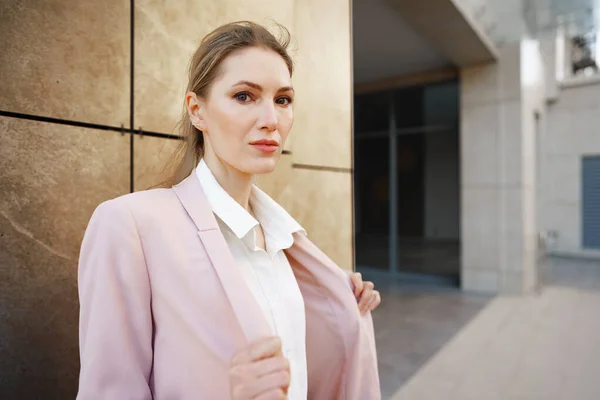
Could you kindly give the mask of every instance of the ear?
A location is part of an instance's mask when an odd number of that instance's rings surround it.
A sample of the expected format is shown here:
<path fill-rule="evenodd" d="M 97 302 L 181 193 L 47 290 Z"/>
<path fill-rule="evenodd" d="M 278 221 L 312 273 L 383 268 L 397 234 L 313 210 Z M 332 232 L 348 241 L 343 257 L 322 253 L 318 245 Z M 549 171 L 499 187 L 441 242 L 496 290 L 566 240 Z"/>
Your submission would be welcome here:
<path fill-rule="evenodd" d="M 185 102 L 188 114 L 193 125 L 198 129 L 202 131 L 206 131 L 205 110 L 205 102 L 203 98 L 199 97 L 193 92 L 188 92 L 185 98 Z"/>

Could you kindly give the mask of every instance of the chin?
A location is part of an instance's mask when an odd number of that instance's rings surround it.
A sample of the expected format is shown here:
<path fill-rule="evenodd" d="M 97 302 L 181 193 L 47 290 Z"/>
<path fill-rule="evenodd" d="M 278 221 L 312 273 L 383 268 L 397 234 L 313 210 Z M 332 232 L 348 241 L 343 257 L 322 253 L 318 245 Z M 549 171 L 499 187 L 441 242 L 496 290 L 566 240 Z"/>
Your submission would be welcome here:
<path fill-rule="evenodd" d="M 268 174 L 274 171 L 279 161 L 279 156 L 276 157 L 264 158 L 252 161 L 250 169 L 248 168 L 247 172 L 253 175 L 257 175 Z"/>

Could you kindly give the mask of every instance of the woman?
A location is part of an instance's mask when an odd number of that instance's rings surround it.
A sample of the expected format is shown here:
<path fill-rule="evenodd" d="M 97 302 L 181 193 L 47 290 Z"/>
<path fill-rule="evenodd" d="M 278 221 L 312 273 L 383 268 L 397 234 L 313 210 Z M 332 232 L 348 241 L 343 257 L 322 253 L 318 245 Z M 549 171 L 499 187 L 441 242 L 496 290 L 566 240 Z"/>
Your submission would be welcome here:
<path fill-rule="evenodd" d="M 172 181 L 163 188 L 134 193 L 101 204 L 93 214 L 82 244 L 79 267 L 81 375 L 78 399 L 307 399 L 376 399 L 380 398 L 371 312 L 380 302 L 379 293 L 356 273 L 349 278 L 309 241 L 302 227 L 275 202 L 252 184 L 253 175 L 270 173 L 276 165 L 293 122 L 292 62 L 286 51 L 289 38 L 280 42 L 262 26 L 244 22 L 224 25 L 205 37 L 193 58 L 181 129 L 187 140 L 182 160 Z"/>

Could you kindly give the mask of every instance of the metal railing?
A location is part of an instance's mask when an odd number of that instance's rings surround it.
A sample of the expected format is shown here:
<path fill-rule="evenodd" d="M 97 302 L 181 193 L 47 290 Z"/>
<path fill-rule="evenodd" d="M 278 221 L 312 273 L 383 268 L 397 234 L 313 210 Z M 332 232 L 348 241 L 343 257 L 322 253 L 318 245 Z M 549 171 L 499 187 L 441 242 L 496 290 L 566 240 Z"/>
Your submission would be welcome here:
<path fill-rule="evenodd" d="M 599 51 L 598 33 L 596 30 L 582 34 L 576 35 L 570 39 L 570 44 L 571 50 L 570 54 L 571 66 L 571 72 L 573 76 L 597 74 L 599 71 L 598 63 L 600 62 Z"/>

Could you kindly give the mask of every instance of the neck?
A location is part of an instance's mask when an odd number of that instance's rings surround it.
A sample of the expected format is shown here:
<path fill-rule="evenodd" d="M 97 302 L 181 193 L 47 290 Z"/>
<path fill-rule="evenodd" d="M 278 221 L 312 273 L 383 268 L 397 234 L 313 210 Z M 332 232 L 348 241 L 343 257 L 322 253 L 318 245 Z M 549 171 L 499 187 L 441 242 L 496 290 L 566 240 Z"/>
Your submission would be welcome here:
<path fill-rule="evenodd" d="M 219 184 L 234 200 L 247 210 L 249 211 L 249 200 L 251 192 L 252 182 L 252 175 L 241 172 L 215 157 L 209 156 L 207 153 L 203 159 Z"/>

